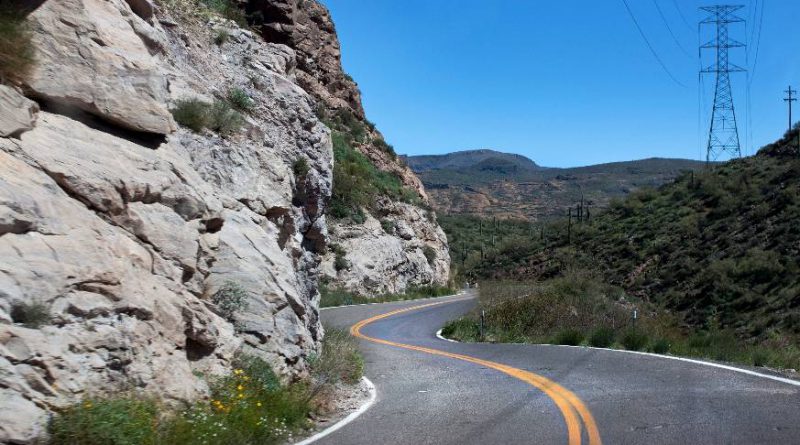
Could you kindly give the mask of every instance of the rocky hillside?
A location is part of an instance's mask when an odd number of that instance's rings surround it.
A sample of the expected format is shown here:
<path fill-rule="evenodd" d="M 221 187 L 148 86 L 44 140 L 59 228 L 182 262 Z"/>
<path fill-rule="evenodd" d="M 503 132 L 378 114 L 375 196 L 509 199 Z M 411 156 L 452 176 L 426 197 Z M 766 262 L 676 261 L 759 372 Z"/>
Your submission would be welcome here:
<path fill-rule="evenodd" d="M 409 287 L 446 285 L 449 277 L 449 254 L 446 237 L 432 212 L 422 183 L 404 163 L 399 161 L 393 150 L 373 124 L 366 119 L 357 85 L 342 69 L 340 47 L 330 15 L 324 6 L 312 1 L 248 1 L 247 12 L 253 16 L 256 24 L 263 24 L 263 37 L 269 41 L 286 44 L 297 50 L 297 82 L 318 100 L 317 113 L 334 132 L 334 152 L 337 167 L 334 171 L 333 201 L 329 218 L 331 246 L 321 266 L 325 281 L 332 287 L 338 287 L 367 296 L 386 293 L 402 293 Z"/>
<path fill-rule="evenodd" d="M 734 160 L 702 172 L 687 174 L 660 188 L 642 190 L 612 204 L 608 211 L 597 215 L 587 222 L 572 222 L 570 239 L 566 220 L 547 226 L 545 237 L 509 242 L 475 267 L 474 272 L 482 277 L 544 280 L 583 270 L 625 290 L 628 294 L 680 315 L 686 326 L 703 329 L 728 329 L 742 338 L 770 341 L 779 347 L 795 346 L 800 330 L 800 187 L 800 154 L 797 150 L 799 127 L 775 143 L 765 147 L 755 156 Z"/>
<path fill-rule="evenodd" d="M 433 156 L 429 155 L 407 157 L 406 162 L 421 178 L 437 211 L 444 214 L 507 218 L 533 221 L 544 220 L 563 215 L 567 208 L 580 201 L 582 194 L 586 204 L 597 208 L 606 208 L 611 198 L 623 196 L 641 187 L 656 187 L 672 180 L 684 171 L 701 169 L 704 163 L 689 160 L 656 158 L 572 168 L 553 168 L 541 167 L 524 156 L 488 150 L 473 150 Z"/>
<path fill-rule="evenodd" d="M 205 395 L 208 386 L 199 376 L 225 373 L 238 351 L 261 357 L 286 378 L 301 377 L 323 334 L 318 317 L 320 271 L 333 270 L 327 215 L 334 187 L 333 146 L 330 128 L 320 120 L 324 110 L 349 110 L 360 122 L 363 118 L 357 88 L 340 69 L 338 44 L 327 11 L 316 2 L 243 1 L 253 32 L 237 7 L 219 8 L 220 2 L 125 0 L 49 0 L 29 2 L 21 26 L 10 28 L 33 49 L 31 57 L 0 57 L 0 371 L 0 443 L 27 443 L 41 433 L 49 412 L 89 396 L 125 390 L 155 394 L 169 401 L 186 401 Z M 343 283 L 378 289 L 421 281 L 447 281 L 447 246 L 434 217 L 425 220 L 419 207 L 386 199 L 380 207 L 403 228 L 390 236 L 370 217 L 360 223 L 337 222 L 335 241 L 347 248 L 350 266 L 331 274 Z M 385 154 L 358 145 L 374 164 L 425 200 L 420 182 Z M 425 245 L 442 252 L 437 260 L 427 261 Z"/>

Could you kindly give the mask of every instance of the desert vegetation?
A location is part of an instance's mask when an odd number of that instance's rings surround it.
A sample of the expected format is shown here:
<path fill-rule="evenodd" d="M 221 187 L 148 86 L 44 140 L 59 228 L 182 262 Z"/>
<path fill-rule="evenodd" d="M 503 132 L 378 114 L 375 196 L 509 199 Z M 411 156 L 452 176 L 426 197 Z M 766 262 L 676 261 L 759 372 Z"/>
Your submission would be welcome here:
<path fill-rule="evenodd" d="M 444 296 L 453 294 L 455 290 L 449 287 L 443 286 L 422 286 L 412 287 L 408 289 L 403 293 L 390 293 L 374 296 L 365 296 L 339 288 L 329 286 L 324 284 L 320 286 L 320 292 L 321 296 L 320 307 L 331 307 L 358 304 L 411 300 Z"/>
<path fill-rule="evenodd" d="M 244 119 L 240 113 L 232 108 L 228 102 L 223 100 L 215 100 L 212 104 L 198 99 L 183 99 L 177 101 L 172 111 L 173 116 L 179 124 L 188 128 L 195 132 L 200 132 L 206 129 L 212 130 L 224 136 L 229 136 L 237 132 L 244 125 Z"/>
<path fill-rule="evenodd" d="M 715 323 L 704 329 L 696 329 L 686 326 L 678 315 L 627 294 L 620 288 L 606 284 L 596 277 L 573 272 L 564 276 L 542 282 L 496 281 L 481 281 L 479 309 L 446 325 L 442 335 L 462 341 L 511 342 L 518 343 L 548 343 L 575 346 L 587 346 L 622 349 L 693 357 L 758 366 L 768 366 L 784 369 L 798 369 L 800 365 L 800 348 L 785 338 L 776 336 L 764 341 L 756 342 L 736 337 L 736 333 Z M 485 311 L 484 326 L 481 332 L 480 310 Z"/>
<path fill-rule="evenodd" d="M 310 359 L 311 378 L 292 383 L 282 383 L 266 362 L 255 357 L 243 355 L 236 359 L 229 374 L 221 377 L 208 376 L 210 391 L 208 399 L 177 409 L 154 399 L 131 394 L 108 397 L 90 397 L 57 413 L 50 422 L 48 443 L 54 445 L 78 444 L 85 445 L 186 445 L 223 443 L 235 445 L 275 444 L 290 441 L 310 427 L 309 415 L 323 408 L 331 394 L 331 387 L 342 382 L 348 384 L 357 383 L 362 375 L 363 361 L 354 341 L 346 332 L 326 327 L 326 336 L 319 354 Z"/>
<path fill-rule="evenodd" d="M 493 248 L 486 248 L 486 236 L 479 237 L 484 249 L 483 260 L 475 249 L 475 225 L 465 218 L 441 218 L 455 251 L 454 268 L 464 275 L 491 282 L 516 282 L 526 290 L 504 294 L 509 285 L 489 284 L 481 292 L 488 310 L 490 341 L 524 341 L 592 344 L 613 344 L 623 347 L 798 369 L 800 358 L 796 340 L 800 334 L 800 259 L 800 230 L 794 222 L 800 220 L 800 160 L 796 148 L 797 128 L 754 156 L 711 166 L 703 172 L 688 172 L 658 189 L 645 188 L 613 202 L 607 211 L 582 218 L 561 219 L 508 232 Z M 641 314 L 640 325 L 617 328 L 618 312 L 636 306 Z M 475 317 L 451 325 L 454 335 L 475 339 Z M 566 317 L 540 306 L 576 310 L 579 315 Z M 469 252 L 462 267 L 458 244 L 467 245 Z M 606 317 L 603 323 L 585 319 L 583 313 Z M 497 295 L 509 295 L 501 304 L 494 304 Z"/>

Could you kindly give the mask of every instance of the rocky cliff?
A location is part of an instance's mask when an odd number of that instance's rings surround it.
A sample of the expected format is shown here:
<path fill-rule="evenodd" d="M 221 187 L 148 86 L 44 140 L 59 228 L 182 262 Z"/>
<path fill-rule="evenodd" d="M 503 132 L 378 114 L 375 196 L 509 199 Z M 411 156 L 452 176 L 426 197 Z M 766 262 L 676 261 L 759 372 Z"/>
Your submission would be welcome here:
<path fill-rule="evenodd" d="M 297 82 L 317 100 L 319 105 L 317 112 L 336 132 L 353 133 L 357 126 L 364 135 L 351 143 L 380 170 L 399 178 L 401 184 L 419 198 L 412 205 L 386 196 L 377 198 L 367 210 L 364 220 L 351 221 L 346 218 L 331 218 L 331 245 L 337 246 L 347 267 L 335 267 L 336 254 L 330 251 L 324 258 L 322 271 L 330 284 L 366 295 L 403 291 L 412 286 L 446 285 L 449 277 L 449 255 L 446 236 L 437 223 L 421 181 L 394 153 L 381 134 L 366 118 L 361 102 L 361 95 L 355 81 L 342 70 L 340 46 L 329 11 L 318 2 L 293 0 L 251 1 L 247 2 L 247 10 L 255 24 L 260 25 L 265 40 L 289 45 L 297 51 Z M 388 224 L 394 229 L 384 230 Z"/>
<path fill-rule="evenodd" d="M 130 7 L 150 3 L 118 0 L 48 0 L 28 16 L 36 52 L 36 65 L 17 85 L 0 87 L 0 364 L 0 442 L 25 442 L 40 433 L 48 410 L 72 403 L 87 395 L 128 389 L 156 393 L 171 400 L 186 400 L 204 394 L 206 383 L 195 374 L 224 372 L 234 353 L 242 348 L 265 359 L 282 375 L 302 375 L 307 354 L 315 349 L 322 334 L 318 319 L 317 275 L 327 231 L 324 213 L 331 191 L 332 159 L 330 132 L 314 114 L 314 99 L 297 83 L 295 50 L 285 45 L 269 43 L 226 20 Z M 233 86 L 246 92 L 254 105 L 239 131 L 225 137 L 207 130 L 196 133 L 178 126 L 169 111 L 178 101 L 195 98 L 208 102 L 227 95 Z M 214 301 L 237 293 L 235 316 L 227 319 Z M 302 157 L 309 170 L 297 175 L 292 166 Z M 219 46 L 212 41 L 223 32 L 228 38 Z"/>
<path fill-rule="evenodd" d="M 314 1 L 240 1 L 258 32 L 245 29 L 191 0 L 177 0 L 154 4 L 149 0 L 49 0 L 32 2 L 27 16 L 36 60 L 31 69 L 0 86 L 0 443 L 27 443 L 41 433 L 49 412 L 89 396 L 126 390 L 154 394 L 175 402 L 201 397 L 208 389 L 199 375 L 224 373 L 238 352 L 260 356 L 287 378 L 302 377 L 323 333 L 318 318 L 318 279 L 324 273 L 331 274 L 327 214 L 332 191 L 333 157 L 331 130 L 320 120 L 320 110 L 347 110 L 364 122 L 357 86 L 341 70 L 338 42 L 327 10 Z M 361 224 L 337 223 L 335 239 L 348 247 L 351 267 L 331 275 L 352 288 L 399 290 L 409 285 L 447 281 L 447 242 L 433 215 L 418 206 L 383 199 L 381 207 L 397 221 L 396 235 L 379 234 L 372 216 Z M 392 157 L 365 146 L 359 147 L 380 169 L 392 172 L 426 200 L 420 181 Z M 195 114 L 216 111 L 220 103 L 227 124 L 189 130 L 172 116 L 182 105 Z M 235 113 L 226 104 L 234 94 L 245 108 Z M 435 260 L 426 259 L 424 245 L 440 253 Z"/>

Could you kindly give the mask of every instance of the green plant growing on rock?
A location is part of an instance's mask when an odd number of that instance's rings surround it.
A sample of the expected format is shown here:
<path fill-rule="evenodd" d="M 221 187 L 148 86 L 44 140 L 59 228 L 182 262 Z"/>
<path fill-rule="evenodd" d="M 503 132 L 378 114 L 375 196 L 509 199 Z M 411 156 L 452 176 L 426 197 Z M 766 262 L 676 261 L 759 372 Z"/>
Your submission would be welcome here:
<path fill-rule="evenodd" d="M 32 67 L 35 61 L 34 47 L 31 41 L 33 34 L 20 7 L 14 4 L 14 1 L 0 0 L 0 83 L 24 79 Z"/>
<path fill-rule="evenodd" d="M 220 46 L 227 42 L 229 40 L 230 36 L 230 35 L 227 30 L 223 29 L 218 29 L 215 33 L 213 40 L 216 45 Z"/>
<path fill-rule="evenodd" d="M 216 100 L 209 110 L 210 117 L 209 128 L 224 136 L 231 135 L 240 130 L 244 123 L 244 119 L 240 113 L 233 109 L 226 101 Z"/>
<path fill-rule="evenodd" d="M 239 284 L 230 280 L 225 282 L 221 288 L 212 296 L 212 301 L 216 306 L 220 315 L 227 320 L 233 323 L 237 312 L 247 309 L 248 305 L 247 300 L 247 291 Z"/>
<path fill-rule="evenodd" d="M 395 230 L 395 224 L 393 221 L 386 219 L 382 219 L 380 220 L 381 226 L 384 232 L 390 235 L 393 235 Z"/>
<path fill-rule="evenodd" d="M 227 99 L 231 106 L 236 109 L 243 112 L 248 112 L 252 111 L 255 106 L 255 101 L 247 94 L 248 93 L 241 88 L 235 87 L 228 91 Z"/>
<path fill-rule="evenodd" d="M 237 23 L 239 26 L 244 28 L 248 26 L 247 17 L 243 9 L 239 6 L 238 6 L 234 0 L 200 0 L 200 2 L 210 10 L 224 17 Z"/>
<path fill-rule="evenodd" d="M 294 161 L 292 167 L 293 171 L 296 177 L 305 177 L 308 173 L 310 169 L 308 162 L 305 157 L 301 156 Z"/>
<path fill-rule="evenodd" d="M 194 98 L 190 99 L 183 99 L 176 101 L 175 106 L 171 111 L 175 119 L 179 124 L 188 128 L 195 132 L 200 132 L 207 128 L 217 132 L 224 136 L 231 135 L 237 131 L 243 126 L 244 122 L 242 115 L 235 110 L 234 111 L 226 101 L 216 100 L 212 105 L 199 99 Z"/>
<path fill-rule="evenodd" d="M 47 304 L 40 302 L 23 302 L 12 305 L 10 315 L 12 319 L 15 323 L 19 323 L 28 328 L 37 329 L 47 324 L 51 321 L 51 315 L 49 306 Z"/>
<path fill-rule="evenodd" d="M 195 132 L 200 132 L 209 126 L 210 122 L 208 110 L 211 105 L 199 99 L 193 98 L 191 99 L 183 99 L 176 101 L 174 108 L 171 111 L 173 116 L 177 123 L 190 129 Z"/>

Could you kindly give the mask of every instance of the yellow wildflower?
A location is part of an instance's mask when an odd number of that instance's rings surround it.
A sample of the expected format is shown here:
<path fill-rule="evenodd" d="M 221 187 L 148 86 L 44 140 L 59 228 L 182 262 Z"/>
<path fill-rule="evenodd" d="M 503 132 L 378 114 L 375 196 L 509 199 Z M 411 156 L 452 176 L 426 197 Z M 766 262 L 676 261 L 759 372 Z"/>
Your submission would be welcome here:
<path fill-rule="evenodd" d="M 244 388 L 243 385 L 238 385 L 237 388 L 238 391 L 243 391 Z"/>
<path fill-rule="evenodd" d="M 261 402 L 257 402 L 257 406 L 260 407 L 262 406 L 262 403 Z"/>

